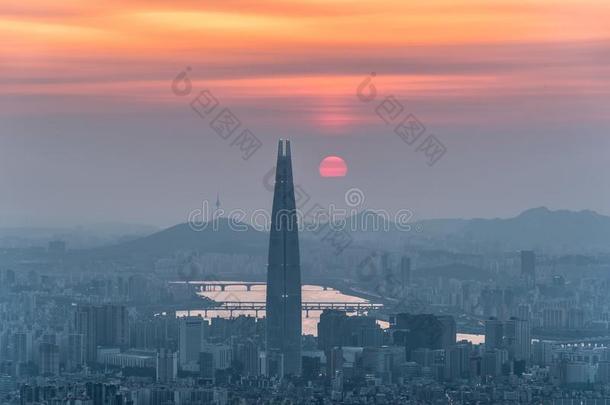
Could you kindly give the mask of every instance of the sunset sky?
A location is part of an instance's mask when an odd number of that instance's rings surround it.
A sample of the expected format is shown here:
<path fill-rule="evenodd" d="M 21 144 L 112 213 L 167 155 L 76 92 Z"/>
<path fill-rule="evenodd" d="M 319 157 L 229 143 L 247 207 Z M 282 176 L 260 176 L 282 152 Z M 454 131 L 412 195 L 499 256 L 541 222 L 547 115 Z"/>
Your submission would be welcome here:
<path fill-rule="evenodd" d="M 137 222 L 164 226 L 186 221 L 188 211 L 201 206 L 202 199 L 215 200 L 218 191 L 225 208 L 269 208 L 271 197 L 261 180 L 272 165 L 278 137 L 292 138 L 296 179 L 317 203 L 342 202 L 344 191 L 355 186 L 363 190 L 369 208 L 410 209 L 420 218 L 512 216 L 527 208 L 544 205 L 550 208 L 591 209 L 610 215 L 610 186 L 607 180 L 610 157 L 610 3 L 606 0 L 470 1 L 466 0 L 408 1 L 253 1 L 235 0 L 213 1 L 35 1 L 0 1 L 0 226 L 71 225 L 107 221 Z M 229 141 L 220 138 L 188 104 L 204 88 L 209 91 L 263 142 L 263 146 L 247 161 Z M 402 141 L 374 110 L 390 94 L 404 105 L 404 112 L 413 114 L 448 148 L 445 156 L 431 167 L 417 148 Z M 349 168 L 347 177 L 320 178 L 317 166 L 327 154 L 343 157 Z M 356 87 L 373 72 L 378 96 L 367 104 L 356 98 Z M 186 68 L 194 90 L 187 96 L 176 96 L 171 89 L 173 79 Z"/>

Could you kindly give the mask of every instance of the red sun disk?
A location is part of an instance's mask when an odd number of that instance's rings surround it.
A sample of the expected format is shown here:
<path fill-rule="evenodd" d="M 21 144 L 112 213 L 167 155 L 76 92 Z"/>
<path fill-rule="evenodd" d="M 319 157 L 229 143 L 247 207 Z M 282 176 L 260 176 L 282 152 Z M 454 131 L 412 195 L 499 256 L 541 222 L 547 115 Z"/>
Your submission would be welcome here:
<path fill-rule="evenodd" d="M 348 169 L 345 160 L 338 156 L 331 155 L 324 158 L 320 163 L 319 168 L 319 172 L 321 177 L 344 177 L 347 173 Z"/>

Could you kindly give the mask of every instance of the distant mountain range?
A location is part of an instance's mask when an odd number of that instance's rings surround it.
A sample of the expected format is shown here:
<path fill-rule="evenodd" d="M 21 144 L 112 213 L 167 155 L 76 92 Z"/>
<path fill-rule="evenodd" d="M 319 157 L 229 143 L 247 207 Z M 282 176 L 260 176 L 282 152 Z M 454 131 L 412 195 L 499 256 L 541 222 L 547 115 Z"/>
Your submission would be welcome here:
<path fill-rule="evenodd" d="M 576 211 L 560 210 L 552 211 L 545 207 L 540 207 L 527 210 L 514 218 L 502 219 L 481 219 L 459 220 L 454 219 L 421 221 L 422 233 L 434 237 L 458 236 L 474 242 L 498 247 L 500 249 L 545 249 L 564 253 L 571 252 L 575 253 L 590 252 L 610 252 L 610 217 L 602 215 L 590 210 Z"/>
<path fill-rule="evenodd" d="M 356 225 L 361 223 L 363 215 L 366 221 L 377 221 L 371 213 L 360 213 L 356 216 L 347 219 L 346 229 L 355 236 L 356 240 L 361 236 L 366 239 L 373 237 L 396 237 L 402 232 L 414 241 L 425 240 L 429 246 L 434 246 L 435 241 L 442 242 L 445 249 L 454 241 L 456 246 L 463 246 L 464 240 L 471 246 L 482 246 L 500 251 L 524 249 L 544 250 L 561 254 L 601 252 L 610 252 L 610 217 L 598 214 L 592 211 L 573 211 L 561 210 L 553 211 L 542 207 L 528 210 L 513 218 L 501 219 L 444 219 L 424 220 L 411 224 L 411 230 L 406 232 L 392 222 L 388 223 L 387 232 L 382 225 L 375 232 L 371 226 L 364 229 Z M 110 246 L 94 249 L 95 253 L 116 256 L 146 256 L 161 257 L 170 255 L 174 252 L 180 250 L 234 254 L 267 255 L 267 233 L 245 224 L 238 224 L 243 230 L 237 231 L 230 227 L 227 219 L 220 219 L 215 229 L 211 224 L 198 232 L 185 223 L 174 226 L 147 236 Z M 303 232 L 302 244 L 322 243 L 307 232 Z M 383 218 L 379 218 L 379 223 L 383 224 Z M 356 223 L 352 229 L 352 223 Z"/>
<path fill-rule="evenodd" d="M 105 222 L 72 227 L 48 227 L 44 228 L 22 227 L 0 227 L 0 248 L 11 248 L 46 247 L 49 242 L 55 240 L 61 240 L 67 243 L 69 249 L 84 249 L 120 243 L 142 237 L 160 231 L 159 227 L 146 225 L 115 222 Z"/>
<path fill-rule="evenodd" d="M 220 218 L 214 226 L 211 222 L 203 229 L 198 229 L 187 223 L 179 224 L 147 236 L 115 245 L 95 249 L 94 253 L 117 257 L 134 256 L 167 257 L 178 251 L 195 251 L 212 253 L 242 254 L 255 255 L 266 254 L 267 246 L 267 234 L 245 224 L 237 224 L 239 230 L 234 226 L 230 226 L 228 219 Z"/>

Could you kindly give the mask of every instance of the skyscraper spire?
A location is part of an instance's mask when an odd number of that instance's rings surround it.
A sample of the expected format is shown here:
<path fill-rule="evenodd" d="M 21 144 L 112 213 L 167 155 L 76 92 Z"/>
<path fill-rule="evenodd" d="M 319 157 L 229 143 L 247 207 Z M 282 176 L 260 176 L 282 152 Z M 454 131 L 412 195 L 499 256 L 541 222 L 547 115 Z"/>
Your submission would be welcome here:
<path fill-rule="evenodd" d="M 266 344 L 269 374 L 282 376 L 290 374 L 301 375 L 301 285 L 298 229 L 292 171 L 290 144 L 289 140 L 279 140 L 272 211 L 267 276 L 266 315 Z"/>

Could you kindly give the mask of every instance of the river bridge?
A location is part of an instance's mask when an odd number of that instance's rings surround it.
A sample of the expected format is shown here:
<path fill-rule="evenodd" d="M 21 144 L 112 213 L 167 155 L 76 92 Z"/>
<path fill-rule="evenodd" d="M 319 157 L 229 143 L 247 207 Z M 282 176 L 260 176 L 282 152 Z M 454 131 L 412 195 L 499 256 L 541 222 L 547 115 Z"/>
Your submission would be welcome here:
<path fill-rule="evenodd" d="M 225 291 L 227 287 L 237 287 L 241 286 L 246 288 L 246 291 L 251 291 L 252 287 L 255 286 L 266 285 L 266 282 L 261 282 L 227 281 L 196 281 L 188 283 L 192 285 L 196 285 L 196 287 L 200 292 L 221 291 Z"/>
<path fill-rule="evenodd" d="M 302 311 L 304 311 L 307 319 L 310 311 L 321 311 L 333 309 L 361 315 L 370 311 L 379 310 L 383 308 L 383 304 L 379 304 L 367 302 L 302 302 Z M 208 311 L 229 311 L 231 317 L 233 317 L 233 312 L 238 311 L 253 311 L 258 318 L 258 312 L 266 310 L 266 303 L 258 301 L 221 301 L 201 309 L 204 313 L 206 318 Z"/>
<path fill-rule="evenodd" d="M 582 337 L 564 337 L 544 336 L 540 336 L 533 333 L 532 337 L 539 340 L 543 341 L 547 341 L 551 342 L 555 344 L 570 345 L 600 346 L 610 346 L 610 336 L 604 335 L 605 336 Z"/>
<path fill-rule="evenodd" d="M 205 281 L 189 281 L 188 284 L 194 286 L 200 292 L 226 291 L 228 287 L 245 287 L 245 291 L 251 291 L 253 286 L 266 286 L 267 282 L 253 281 Z M 328 290 L 328 286 L 320 286 L 324 291 Z M 186 282 L 178 282 L 181 283 L 188 283 Z"/>

